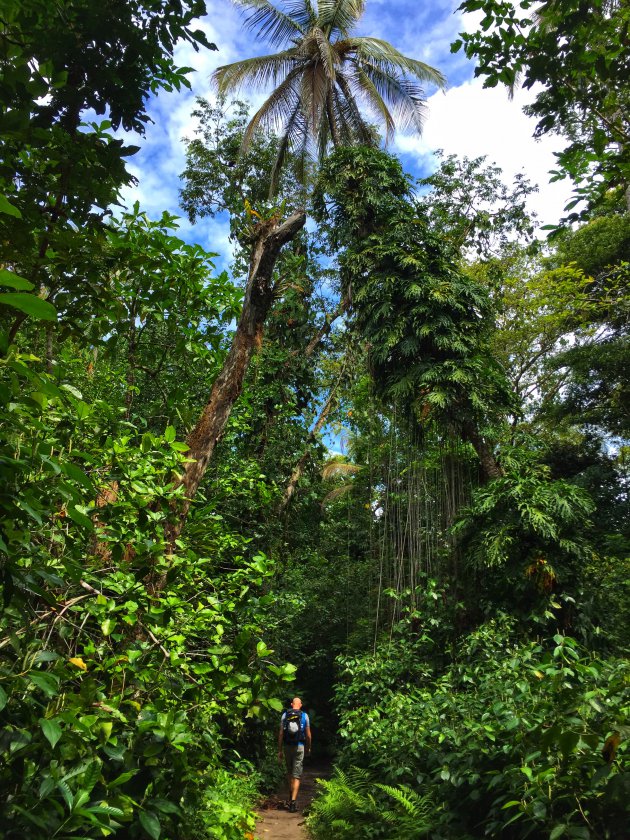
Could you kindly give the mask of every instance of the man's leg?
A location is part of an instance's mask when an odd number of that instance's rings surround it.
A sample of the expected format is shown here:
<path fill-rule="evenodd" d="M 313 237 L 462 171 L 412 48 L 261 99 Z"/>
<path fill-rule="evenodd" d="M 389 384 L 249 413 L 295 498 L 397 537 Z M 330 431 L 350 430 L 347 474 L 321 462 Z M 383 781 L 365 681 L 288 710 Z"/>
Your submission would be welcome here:
<path fill-rule="evenodd" d="M 293 797 L 293 791 L 292 787 L 293 779 L 293 760 L 295 747 L 285 744 L 283 748 L 287 775 L 287 788 L 289 795 L 289 799 L 287 804 L 289 807 Z"/>
<path fill-rule="evenodd" d="M 291 799 L 290 804 L 290 811 L 295 812 L 296 808 L 296 801 L 300 786 L 300 783 L 303 769 L 304 753 L 304 745 L 300 745 L 294 748 L 293 758 L 292 775 L 290 782 L 290 795 Z"/>

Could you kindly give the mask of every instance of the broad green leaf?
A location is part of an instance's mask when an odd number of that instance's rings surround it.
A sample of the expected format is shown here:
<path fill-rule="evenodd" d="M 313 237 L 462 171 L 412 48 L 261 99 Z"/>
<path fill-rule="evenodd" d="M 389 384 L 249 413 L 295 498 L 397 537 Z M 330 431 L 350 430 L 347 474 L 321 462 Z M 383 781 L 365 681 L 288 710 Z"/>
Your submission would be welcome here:
<path fill-rule="evenodd" d="M 88 791 L 83 789 L 78 791 L 75 795 L 73 802 L 73 811 L 75 811 L 83 806 L 87 802 L 89 801 L 89 797 L 90 795 Z"/>
<path fill-rule="evenodd" d="M 77 506 L 69 505 L 67 509 L 67 514 L 74 522 L 90 531 L 93 530 L 93 524 L 90 518 Z"/>
<path fill-rule="evenodd" d="M 554 827 L 549 836 L 549 840 L 555 840 L 565 834 L 567 826 L 563 824 L 561 824 Z"/>
<path fill-rule="evenodd" d="M 8 701 L 8 698 L 6 693 L 2 687 L 0 685 L 0 711 L 2 711 L 5 707 Z"/>
<path fill-rule="evenodd" d="M 103 635 L 108 636 L 112 633 L 116 625 L 112 619 L 108 618 L 101 623 L 101 628 Z"/>
<path fill-rule="evenodd" d="M 282 712 L 283 706 L 280 700 L 276 698 L 269 698 L 267 701 L 267 705 L 274 710 L 278 712 Z"/>
<path fill-rule="evenodd" d="M 91 480 L 84 471 L 74 464 L 69 462 L 63 464 L 63 470 L 66 475 L 89 490 L 93 490 L 93 484 Z"/>
<path fill-rule="evenodd" d="M 32 683 L 44 692 L 47 696 L 52 697 L 58 695 L 58 680 L 50 674 L 45 672 L 30 672 L 29 677 Z"/>
<path fill-rule="evenodd" d="M 84 789 L 89 795 L 99 780 L 101 775 L 101 765 L 99 761 L 93 760 L 85 770 L 82 785 Z"/>
<path fill-rule="evenodd" d="M 15 292 L 17 293 L 4 293 L 0 294 L 0 304 L 7 305 L 35 318 L 40 320 L 53 321 L 57 321 L 57 314 L 55 309 L 49 302 L 42 299 L 33 294 Z"/>
<path fill-rule="evenodd" d="M 74 802 L 74 798 L 71 790 L 69 786 L 65 780 L 62 779 L 57 782 L 57 787 L 61 792 L 64 799 L 69 809 L 72 810 Z"/>
<path fill-rule="evenodd" d="M 139 817 L 140 823 L 150 837 L 154 840 L 159 840 L 161 832 L 161 825 L 159 819 L 154 813 L 147 811 L 141 811 Z"/>
<path fill-rule="evenodd" d="M 164 813 L 171 814 L 180 814 L 181 812 L 180 808 L 172 802 L 168 800 L 160 798 L 153 798 L 151 802 L 152 807 L 156 808 L 160 811 Z"/>
<path fill-rule="evenodd" d="M 166 427 L 164 434 L 164 438 L 166 442 L 171 443 L 175 440 L 176 436 L 176 432 L 175 428 L 171 425 Z"/>
<path fill-rule="evenodd" d="M 113 788 L 124 784 L 136 775 L 138 771 L 136 769 L 131 771 L 127 771 L 121 774 L 112 781 L 108 783 L 108 788 Z"/>
<path fill-rule="evenodd" d="M 110 738 L 113 728 L 113 721 L 101 721 L 99 728 L 102 739 L 106 742 Z"/>
<path fill-rule="evenodd" d="M 53 748 L 62 736 L 62 730 L 58 722 L 54 720 L 42 718 L 39 722 L 43 733 Z"/>
<path fill-rule="evenodd" d="M 18 218 L 22 218 L 22 215 L 19 209 L 12 205 L 4 195 L 0 193 L 0 213 L 12 216 Z"/>
<path fill-rule="evenodd" d="M 35 287 L 31 282 L 7 269 L 0 269 L 0 285 L 12 288 L 21 291 L 32 291 Z"/>
<path fill-rule="evenodd" d="M 61 387 L 61 388 L 71 394 L 78 399 L 81 400 L 83 395 L 76 387 L 65 382 Z"/>
<path fill-rule="evenodd" d="M 41 662 L 56 662 L 59 658 L 59 654 L 52 650 L 39 650 L 35 655 L 33 662 L 37 664 Z"/>

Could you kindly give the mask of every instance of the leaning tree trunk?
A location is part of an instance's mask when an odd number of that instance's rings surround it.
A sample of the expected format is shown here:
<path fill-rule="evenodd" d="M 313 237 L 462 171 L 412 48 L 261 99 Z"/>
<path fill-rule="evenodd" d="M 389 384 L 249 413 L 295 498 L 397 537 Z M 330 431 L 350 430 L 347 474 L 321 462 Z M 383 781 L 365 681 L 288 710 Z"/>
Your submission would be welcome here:
<path fill-rule="evenodd" d="M 265 321 L 274 298 L 273 271 L 280 249 L 296 235 L 305 223 L 306 217 L 304 211 L 298 211 L 283 222 L 275 218 L 260 224 L 254 230 L 249 271 L 242 311 L 230 350 L 220 373 L 214 383 L 207 403 L 195 427 L 187 439 L 189 460 L 176 486 L 184 486 L 184 501 L 179 511 L 179 517 L 170 534 L 172 541 L 180 534 L 185 522 L 191 502 L 199 487 L 216 445 L 223 433 L 232 409 L 242 390 L 244 380 L 253 352 L 260 347 Z"/>

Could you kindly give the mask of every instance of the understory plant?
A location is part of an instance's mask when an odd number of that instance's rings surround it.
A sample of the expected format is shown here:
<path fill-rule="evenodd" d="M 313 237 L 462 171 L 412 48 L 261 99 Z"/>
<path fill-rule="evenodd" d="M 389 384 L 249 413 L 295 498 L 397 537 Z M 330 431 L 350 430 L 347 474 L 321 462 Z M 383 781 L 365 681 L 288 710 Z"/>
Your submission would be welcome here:
<path fill-rule="evenodd" d="M 396 838 L 414 840 L 427 836 L 431 827 L 433 806 L 429 796 L 420 794 L 407 785 L 389 785 L 377 782 L 367 770 L 355 767 L 344 770 L 337 767 L 331 780 L 319 780 L 320 796 L 314 801 L 308 820 L 308 827 L 314 837 L 322 840 L 333 837 L 339 840 L 354 838 L 358 840 L 392 840 Z"/>
<path fill-rule="evenodd" d="M 123 838 L 177 836 L 184 808 L 197 796 L 207 801 L 206 824 L 222 826 L 220 837 L 243 836 L 228 833 L 250 824 L 246 801 L 234 811 L 221 804 L 232 801 L 228 771 L 222 770 L 224 747 L 250 722 L 282 708 L 274 696 L 295 669 L 276 664 L 262 637 L 263 583 L 274 571 L 266 556 L 248 550 L 245 541 L 224 546 L 218 536 L 213 548 L 225 564 L 217 571 L 216 560 L 178 539 L 174 555 L 166 528 L 179 499 L 171 481 L 187 451 L 170 425 L 159 435 L 120 421 L 105 402 L 88 403 L 74 386 L 61 384 L 35 367 L 37 359 L 11 354 L 0 368 L 0 385 L 11 399 L 0 427 L 0 453 L 6 476 L 0 501 L 0 559 L 2 563 L 0 626 L 0 819 L 4 838 L 44 835 L 57 838 L 112 836 Z M 242 782 L 242 771 L 234 770 L 235 786 Z M 209 783 L 201 796 L 200 778 Z"/>
<path fill-rule="evenodd" d="M 627 822 L 627 804 L 630 791 L 630 758 L 627 745 L 630 732 L 630 667 L 626 659 L 600 659 L 581 648 L 575 640 L 559 633 L 538 642 L 518 638 L 514 622 L 504 617 L 484 624 L 461 641 L 454 661 L 437 676 L 432 676 L 423 661 L 409 669 L 404 683 L 391 681 L 386 668 L 380 675 L 378 663 L 388 661 L 388 641 L 374 655 L 343 661 L 336 702 L 341 711 L 342 766 L 361 764 L 385 784 L 405 784 L 428 795 L 443 808 L 434 811 L 433 838 L 499 836 L 507 838 L 623 838 Z M 371 698 L 366 703 L 366 683 Z"/>
<path fill-rule="evenodd" d="M 178 835 L 183 840 L 204 840 L 209 837 L 215 840 L 241 840 L 245 837 L 253 835 L 256 819 L 253 809 L 258 795 L 260 776 L 249 762 L 241 761 L 227 769 L 220 768 L 210 773 L 201 775 L 196 781 L 194 790 L 190 793 L 183 806 L 183 815 Z"/>

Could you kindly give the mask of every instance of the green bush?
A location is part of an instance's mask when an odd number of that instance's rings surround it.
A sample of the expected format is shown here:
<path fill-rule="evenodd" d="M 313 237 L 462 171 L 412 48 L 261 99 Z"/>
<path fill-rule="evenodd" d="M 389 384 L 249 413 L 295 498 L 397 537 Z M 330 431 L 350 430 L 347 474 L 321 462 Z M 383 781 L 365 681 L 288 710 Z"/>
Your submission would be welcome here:
<path fill-rule="evenodd" d="M 376 655 L 346 662 L 337 696 L 343 741 L 342 760 L 346 765 L 361 764 L 388 784 L 402 783 L 426 793 L 444 806 L 435 819 L 434 837 L 464 836 L 614 838 L 624 837 L 630 793 L 630 758 L 626 742 L 630 731 L 630 663 L 621 659 L 600 659 L 581 649 L 573 639 L 558 634 L 544 644 L 519 640 L 509 619 L 498 619 L 471 633 L 460 647 L 457 659 L 439 676 L 427 681 L 425 663 L 418 662 L 416 674 L 409 670 L 403 687 L 390 681 L 391 662 L 385 645 Z M 371 701 L 363 703 L 368 685 Z M 387 663 L 379 674 L 379 662 Z"/>
<path fill-rule="evenodd" d="M 253 832 L 256 820 L 253 809 L 258 793 L 260 777 L 249 762 L 241 762 L 238 766 L 228 770 L 220 769 L 199 778 L 184 805 L 182 823 L 179 828 L 178 837 L 182 840 L 204 840 L 209 837 L 215 840 L 242 840 L 247 832 Z"/>
<path fill-rule="evenodd" d="M 272 653 L 261 639 L 263 610 L 260 588 L 273 569 L 263 555 L 245 555 L 243 544 L 231 543 L 231 567 L 221 569 L 219 597 L 213 558 L 200 555 L 179 539 L 177 557 L 170 553 L 166 527 L 179 499 L 169 476 L 180 466 L 185 448 L 170 425 L 162 435 L 139 430 L 130 423 L 119 424 L 104 402 L 86 403 L 75 387 L 55 384 L 52 378 L 37 371 L 31 358 L 12 355 L 0 363 L 0 386 L 11 398 L 0 416 L 0 463 L 6 467 L 0 501 L 0 823 L 5 839 L 47 835 L 55 838 L 116 836 L 122 838 L 176 836 L 183 804 L 197 793 L 200 778 L 210 778 L 209 789 L 220 792 L 206 819 L 229 826 L 246 823 L 244 807 L 225 817 L 220 793 L 228 784 L 228 775 L 219 771 L 228 737 L 243 730 L 245 719 L 255 720 L 282 707 L 273 696 L 295 669 L 273 664 Z"/>

